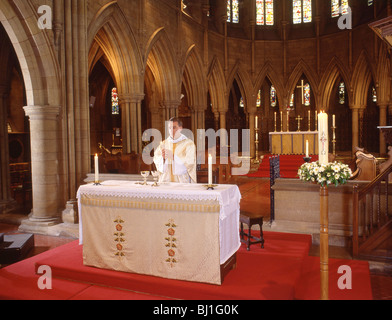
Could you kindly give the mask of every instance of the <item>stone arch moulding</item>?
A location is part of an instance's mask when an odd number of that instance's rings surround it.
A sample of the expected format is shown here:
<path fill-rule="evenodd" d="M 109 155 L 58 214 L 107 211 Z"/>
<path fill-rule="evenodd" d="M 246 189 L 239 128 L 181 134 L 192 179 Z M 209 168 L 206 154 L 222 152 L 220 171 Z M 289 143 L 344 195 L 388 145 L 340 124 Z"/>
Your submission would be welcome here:
<path fill-rule="evenodd" d="M 256 83 L 253 94 L 256 98 L 258 93 L 258 92 L 266 78 L 275 86 L 279 103 L 280 104 L 282 108 L 283 107 L 288 104 L 289 99 L 289 95 L 288 91 L 287 94 L 283 85 L 282 84 L 282 80 L 275 76 L 276 74 L 273 70 L 272 65 L 268 61 L 263 67 L 260 72 L 258 76 L 257 75 Z"/>
<path fill-rule="evenodd" d="M 303 73 L 306 76 L 313 91 L 313 95 L 315 99 L 315 104 L 316 110 L 319 110 L 319 106 L 322 107 L 319 100 L 320 100 L 318 80 L 312 75 L 316 73 L 302 60 L 296 65 L 296 66 L 293 70 L 289 78 L 286 89 L 286 91 L 290 96 L 290 93 L 295 91 L 294 90 Z"/>
<path fill-rule="evenodd" d="M 189 102 L 192 108 L 196 108 L 205 110 L 207 106 L 207 93 L 206 80 L 203 71 L 204 70 L 203 65 L 196 49 L 196 45 L 192 45 L 187 51 L 185 58 L 185 64 L 183 70 L 183 81 L 185 85 L 185 90 L 187 91 Z"/>
<path fill-rule="evenodd" d="M 367 104 L 368 92 L 369 87 L 371 83 L 375 78 L 373 77 L 373 73 L 370 67 L 366 53 L 362 51 L 359 57 L 355 66 L 352 79 L 353 93 L 352 107 L 365 108 Z"/>
<path fill-rule="evenodd" d="M 245 110 L 249 112 L 252 108 L 251 106 L 254 102 L 254 106 L 256 103 L 256 99 L 253 99 L 252 94 L 253 93 L 246 89 L 247 88 L 252 88 L 253 86 L 248 79 L 250 79 L 250 76 L 245 73 L 240 67 L 240 63 L 238 62 L 237 62 L 231 72 L 228 78 L 226 85 L 229 90 L 231 90 L 231 88 L 234 82 L 234 80 L 236 80 L 244 100 L 245 106 Z M 227 100 L 228 101 L 230 95 L 230 91 L 228 91 Z"/>
<path fill-rule="evenodd" d="M 324 74 L 320 84 L 321 99 L 320 102 L 327 112 L 330 105 L 332 91 L 333 91 L 336 84 L 336 80 L 340 77 L 342 78 L 346 86 L 348 97 L 348 101 L 351 102 L 353 98 L 352 97 L 352 83 L 345 66 L 340 60 L 335 57 L 331 59 L 331 60 L 327 68 L 327 72 Z"/>
<path fill-rule="evenodd" d="M 168 37 L 164 28 L 162 27 L 155 31 L 150 38 L 147 44 L 145 52 L 145 59 L 144 64 L 145 68 L 152 60 L 156 65 L 156 70 L 158 71 L 162 86 L 163 102 L 177 103 L 180 104 L 181 84 L 182 76 L 180 76 L 180 67 L 176 62 L 174 51 L 173 47 Z"/>
<path fill-rule="evenodd" d="M 120 94 L 128 94 L 133 93 L 138 94 L 143 92 L 144 75 L 143 62 L 134 34 L 117 2 L 118 1 L 111 1 L 100 9 L 93 18 L 88 27 L 89 66 L 89 70 L 93 69 L 93 63 L 96 63 L 95 54 L 99 53 L 96 42 L 105 55 L 110 64 L 110 68 L 117 85 Z"/>
<path fill-rule="evenodd" d="M 38 29 L 38 11 L 34 10 L 34 6 L 30 0 L 14 0 L 12 1 L 2 1 L 0 12 L 0 21 L 4 27 L 11 41 L 17 56 L 23 75 L 26 92 L 27 105 L 32 106 L 61 105 L 61 92 L 59 91 L 61 80 L 61 74 L 58 62 L 52 46 L 45 30 Z"/>
<path fill-rule="evenodd" d="M 220 63 L 218 58 L 214 57 L 210 67 L 210 70 L 208 76 L 208 83 L 212 106 L 213 112 L 227 112 L 228 108 L 228 100 L 226 92 L 227 92 L 226 83 L 222 66 Z"/>

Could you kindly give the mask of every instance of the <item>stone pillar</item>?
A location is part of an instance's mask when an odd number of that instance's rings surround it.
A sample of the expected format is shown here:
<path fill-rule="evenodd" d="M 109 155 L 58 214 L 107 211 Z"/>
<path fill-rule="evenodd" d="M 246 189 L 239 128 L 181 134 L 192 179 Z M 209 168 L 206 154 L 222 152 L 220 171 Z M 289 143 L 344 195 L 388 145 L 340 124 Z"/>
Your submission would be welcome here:
<path fill-rule="evenodd" d="M 131 153 L 133 149 L 132 150 L 131 128 L 131 96 L 128 94 L 120 94 L 119 97 L 119 103 L 122 113 L 122 137 L 123 153 Z"/>
<path fill-rule="evenodd" d="M 255 158 L 256 152 L 255 154 L 256 149 L 255 140 L 255 115 L 254 113 L 250 113 L 249 116 L 249 121 L 250 139 L 250 154 L 251 158 Z M 260 136 L 260 131 L 259 133 L 259 138 Z"/>
<path fill-rule="evenodd" d="M 380 113 L 380 117 L 379 126 L 387 126 L 387 108 L 388 104 L 386 103 L 380 103 L 379 105 Z M 386 154 L 387 152 L 387 148 L 384 134 L 383 134 L 380 129 L 380 154 Z"/>
<path fill-rule="evenodd" d="M 351 107 L 352 115 L 352 149 L 353 155 L 355 152 L 355 148 L 359 146 L 359 108 L 355 107 L 353 107 L 352 109 Z"/>
<path fill-rule="evenodd" d="M 7 122 L 7 111 L 6 104 L 8 97 L 8 88 L 0 86 L 0 214 L 13 202 L 11 198 L 10 185 L 9 158 L 9 149 L 8 147 L 9 143 L 8 139 Z"/>
<path fill-rule="evenodd" d="M 142 152 L 142 131 L 141 108 L 141 103 L 145 96 L 144 94 L 136 94 L 132 96 L 131 103 L 131 124 L 132 132 L 131 130 L 132 147 L 132 151 L 136 151 L 134 152 L 141 154 Z"/>
<path fill-rule="evenodd" d="M 58 155 L 58 130 L 59 126 L 58 119 L 61 107 L 55 106 L 29 106 L 24 108 L 26 114 L 30 119 L 31 150 L 32 170 L 33 202 L 33 209 L 28 220 L 23 221 L 19 229 L 24 232 L 34 232 L 36 233 L 45 232 L 47 227 L 60 223 L 61 221 L 59 213 L 59 196 L 58 192 L 59 188 L 58 184 L 59 178 Z"/>

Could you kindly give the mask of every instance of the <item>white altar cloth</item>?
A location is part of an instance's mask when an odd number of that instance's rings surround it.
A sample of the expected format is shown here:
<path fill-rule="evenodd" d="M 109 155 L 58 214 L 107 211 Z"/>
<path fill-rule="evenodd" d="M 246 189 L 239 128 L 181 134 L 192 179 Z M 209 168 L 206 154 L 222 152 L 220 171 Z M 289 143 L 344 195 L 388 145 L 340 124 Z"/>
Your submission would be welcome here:
<path fill-rule="evenodd" d="M 165 183 L 157 187 L 139 185 L 134 182 L 124 181 L 105 181 L 99 187 L 91 184 L 81 186 L 77 193 L 79 212 L 80 244 L 89 247 L 90 257 L 84 256 L 85 264 L 116 270 L 148 274 L 171 278 L 220 284 L 218 279 L 219 267 L 237 252 L 240 246 L 239 229 L 239 216 L 241 195 L 236 185 L 219 185 L 213 190 L 207 190 L 200 184 Z M 144 258 L 145 253 L 160 249 L 159 238 L 151 242 L 149 248 L 145 242 L 146 234 L 153 233 L 159 234 L 160 230 L 153 230 L 164 225 L 169 226 L 169 233 L 173 233 L 165 240 L 176 241 L 168 243 L 166 247 L 173 245 L 174 249 L 170 250 L 171 259 L 177 264 L 172 264 L 172 269 L 181 270 L 180 266 L 185 260 L 187 265 L 183 266 L 183 276 L 178 276 L 179 272 L 164 270 L 166 266 L 158 257 L 161 252 L 156 252 L 148 259 L 157 260 L 157 267 L 153 261 L 135 266 L 134 261 Z M 99 247 L 108 247 L 107 242 L 111 241 L 110 236 L 105 241 L 93 234 L 111 233 L 114 229 L 103 231 L 112 222 L 114 216 L 117 223 L 120 233 L 129 237 L 124 236 L 124 243 L 117 244 L 117 248 L 122 248 L 115 254 L 125 256 L 121 263 L 117 261 L 105 262 L 108 250 L 104 255 Z M 197 263 L 197 269 L 192 273 L 214 274 L 206 279 L 200 279 L 189 271 L 195 264 L 194 258 L 204 263 Z M 131 249 L 127 241 L 134 243 L 141 240 L 138 246 L 144 250 L 138 253 L 136 246 Z M 214 270 L 202 271 L 203 265 L 211 265 Z M 181 237 L 173 237 L 174 232 Z M 93 257 L 94 262 L 86 262 Z M 128 246 L 129 252 L 123 249 Z M 171 229 L 167 221 L 171 221 Z M 122 228 L 128 229 L 127 234 Z M 85 245 L 88 238 L 89 246 Z M 89 225 L 84 225 L 87 220 Z M 182 257 L 177 261 L 178 256 Z"/>

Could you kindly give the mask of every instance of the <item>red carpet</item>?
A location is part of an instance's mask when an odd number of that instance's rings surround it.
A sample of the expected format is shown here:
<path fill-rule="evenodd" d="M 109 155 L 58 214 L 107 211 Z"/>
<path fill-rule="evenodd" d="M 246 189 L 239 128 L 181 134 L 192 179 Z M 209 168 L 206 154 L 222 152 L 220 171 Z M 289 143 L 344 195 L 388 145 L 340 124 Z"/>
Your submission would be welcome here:
<path fill-rule="evenodd" d="M 302 164 L 304 164 L 304 155 L 280 155 L 280 174 L 281 178 L 298 178 L 297 175 L 299 169 Z M 258 171 L 247 175 L 249 177 L 270 178 L 270 165 L 269 160 L 273 155 L 265 155 L 262 162 L 259 167 Z M 309 156 L 312 158 L 311 162 L 318 161 L 318 156 L 316 155 L 314 156 Z"/>
<path fill-rule="evenodd" d="M 319 258 L 307 257 L 311 242 L 310 236 L 265 232 L 265 250 L 255 245 L 251 247 L 251 251 L 247 252 L 243 244 L 237 255 L 237 268 L 229 273 L 222 286 L 217 286 L 199 283 L 171 280 L 148 276 L 104 270 L 83 266 L 82 261 L 82 248 L 76 241 L 48 252 L 0 270 L 0 299 L 20 299 L 46 300 L 50 299 L 67 300 L 98 300 L 102 299 L 129 300 L 181 299 L 186 300 L 288 300 L 299 299 L 310 300 L 319 298 L 318 264 Z M 368 264 L 356 261 L 343 261 L 337 260 L 332 262 L 331 273 L 335 272 L 334 268 L 344 264 L 352 264 L 353 276 L 353 290 L 343 292 L 338 289 L 330 290 L 332 299 L 372 299 Z M 39 277 L 34 271 L 41 265 L 50 265 L 54 277 L 52 290 L 38 290 L 37 283 Z M 331 275 L 332 287 L 336 286 L 335 279 Z"/>

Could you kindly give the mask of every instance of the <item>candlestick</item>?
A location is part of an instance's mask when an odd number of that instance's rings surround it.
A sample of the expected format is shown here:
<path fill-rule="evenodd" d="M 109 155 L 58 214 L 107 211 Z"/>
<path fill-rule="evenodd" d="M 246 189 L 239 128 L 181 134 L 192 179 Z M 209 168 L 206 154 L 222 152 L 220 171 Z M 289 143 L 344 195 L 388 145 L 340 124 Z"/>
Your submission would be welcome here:
<path fill-rule="evenodd" d="M 315 131 L 318 131 L 318 113 L 316 109 L 315 114 Z"/>
<path fill-rule="evenodd" d="M 329 148 L 328 141 L 329 143 L 328 137 L 329 139 L 328 132 L 328 115 L 322 111 L 318 116 L 319 142 L 319 161 L 321 165 L 327 165 L 328 163 L 328 158 Z"/>
<path fill-rule="evenodd" d="M 309 142 L 310 141 L 306 140 L 306 158 L 309 158 Z"/>
<path fill-rule="evenodd" d="M 99 184 L 99 166 L 98 155 L 96 154 L 94 159 L 95 161 L 95 179 L 94 183 L 97 184 Z"/>
<path fill-rule="evenodd" d="M 289 129 L 289 111 L 287 111 L 287 132 L 291 131 Z"/>
<path fill-rule="evenodd" d="M 308 114 L 308 130 L 310 133 L 311 129 L 311 112 L 309 109 Z"/>
<path fill-rule="evenodd" d="M 208 159 L 208 185 L 211 186 L 212 184 L 212 156 L 213 155 L 209 154 Z"/>
<path fill-rule="evenodd" d="M 274 116 L 274 132 L 277 132 L 277 114 L 275 111 Z"/>
<path fill-rule="evenodd" d="M 281 132 L 283 132 L 283 113 L 281 110 L 280 114 L 281 126 Z"/>

